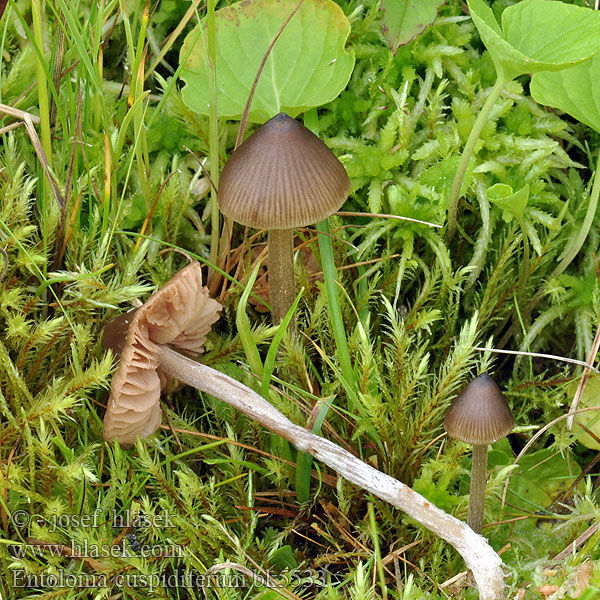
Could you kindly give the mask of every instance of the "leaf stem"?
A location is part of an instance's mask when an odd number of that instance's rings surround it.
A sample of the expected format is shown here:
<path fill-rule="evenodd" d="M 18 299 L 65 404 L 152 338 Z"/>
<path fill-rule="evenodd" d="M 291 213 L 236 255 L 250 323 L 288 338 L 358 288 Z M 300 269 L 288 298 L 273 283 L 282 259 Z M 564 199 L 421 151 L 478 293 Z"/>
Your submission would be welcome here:
<path fill-rule="evenodd" d="M 207 20 L 208 54 L 210 66 L 209 89 L 210 104 L 209 109 L 209 150 L 210 172 L 212 182 L 211 191 L 211 236 L 210 261 L 213 265 L 218 263 L 219 251 L 220 223 L 220 214 L 217 197 L 219 170 L 218 143 L 218 121 L 217 98 L 216 59 L 215 0 L 207 0 Z M 214 280 L 221 281 L 218 273 L 211 271 L 209 275 L 209 288 L 214 289 Z"/>
<path fill-rule="evenodd" d="M 457 169 L 452 189 L 448 213 L 448 221 L 446 233 L 446 242 L 450 242 L 455 234 L 458 209 L 458 203 L 461 196 L 461 191 L 462 185 L 469 163 L 482 130 L 487 122 L 493 108 L 508 81 L 498 76 L 496 82 L 492 88 L 473 126 L 468 138 Z"/>

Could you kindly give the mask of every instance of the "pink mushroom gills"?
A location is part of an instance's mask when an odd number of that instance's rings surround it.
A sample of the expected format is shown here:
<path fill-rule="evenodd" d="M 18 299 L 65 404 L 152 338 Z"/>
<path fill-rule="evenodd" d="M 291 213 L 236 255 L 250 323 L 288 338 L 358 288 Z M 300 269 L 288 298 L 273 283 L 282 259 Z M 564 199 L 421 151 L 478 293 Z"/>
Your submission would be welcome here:
<path fill-rule="evenodd" d="M 444 427 L 450 437 L 473 445 L 473 451 L 468 520 L 469 526 L 477 533 L 481 533 L 483 522 L 487 476 L 487 464 L 488 446 L 506 436 L 514 427 L 514 419 L 508 405 L 496 383 L 487 373 L 483 373 L 469 383 L 452 403 L 445 416 Z"/>
<path fill-rule="evenodd" d="M 482 600 L 502 600 L 504 587 L 501 559 L 485 540 L 464 523 L 441 510 L 403 483 L 369 465 L 341 447 L 293 423 L 260 395 L 232 378 L 181 354 L 178 349 L 192 356 L 200 354 L 209 328 L 218 317 L 220 306 L 208 297 L 207 289 L 203 288 L 199 263 L 191 263 L 176 275 L 160 290 L 150 297 L 142 307 L 118 318 L 108 329 L 103 341 L 117 352 L 121 349 L 121 363 L 113 379 L 104 426 L 104 436 L 107 441 L 117 440 L 123 444 L 132 444 L 137 438 L 151 435 L 158 427 L 161 419 L 159 400 L 161 386 L 168 376 L 225 402 L 295 445 L 299 451 L 310 453 L 352 483 L 392 504 L 452 545 L 463 557 L 468 568 L 472 570 Z M 126 342 L 122 344 L 126 328 Z"/>
<path fill-rule="evenodd" d="M 213 323 L 219 319 L 220 304 L 208 296 L 208 288 L 202 286 L 201 268 L 198 262 L 192 262 L 178 273 L 139 308 L 118 317 L 107 325 L 103 337 L 103 346 L 111 349 L 120 356 L 119 367 L 112 380 L 110 397 L 104 420 L 104 439 L 108 441 L 118 440 L 123 445 L 132 445 L 138 436 L 143 439 L 155 432 L 161 424 L 160 392 L 173 375 L 160 363 L 161 350 L 170 346 L 181 350 L 190 356 L 197 356 L 202 353 L 206 337 Z"/>
<path fill-rule="evenodd" d="M 220 177 L 218 198 L 220 210 L 234 221 L 253 228 L 268 230 L 268 259 L 270 294 L 273 319 L 277 324 L 285 317 L 295 297 L 293 254 L 293 229 L 317 223 L 338 211 L 350 193 L 350 181 L 344 167 L 330 149 L 308 129 L 284 113 L 280 113 L 262 125 L 232 153 Z"/>

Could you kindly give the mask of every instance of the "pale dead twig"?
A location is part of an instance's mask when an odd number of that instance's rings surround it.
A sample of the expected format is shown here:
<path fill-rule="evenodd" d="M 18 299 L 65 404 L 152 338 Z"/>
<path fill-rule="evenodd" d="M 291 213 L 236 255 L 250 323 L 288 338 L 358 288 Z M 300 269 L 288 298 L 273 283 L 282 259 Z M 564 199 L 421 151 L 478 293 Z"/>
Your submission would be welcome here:
<path fill-rule="evenodd" d="M 24 121 L 27 115 L 31 120 L 36 125 L 40 124 L 40 118 L 37 116 L 22 110 L 0 103 L 0 112 L 4 113 Z"/>
<path fill-rule="evenodd" d="M 335 214 L 338 216 L 350 216 L 361 217 L 382 218 L 412 222 L 425 225 L 436 228 L 442 228 L 442 225 L 403 216 L 381 213 L 367 213 L 347 211 L 339 211 Z"/>
<path fill-rule="evenodd" d="M 561 356 L 541 353 L 536 353 L 521 351 L 504 350 L 500 349 L 479 347 L 474 347 L 473 350 L 485 351 L 502 354 L 536 357 L 539 358 L 545 358 L 582 366 L 600 375 L 600 371 L 590 364 L 579 360 Z"/>
<path fill-rule="evenodd" d="M 184 356 L 165 346 L 160 349 L 160 368 L 178 380 L 224 401 L 278 435 L 294 444 L 298 450 L 310 454 L 330 467 L 350 482 L 388 502 L 403 511 L 425 527 L 452 545 L 462 555 L 467 567 L 472 571 L 479 590 L 480 600 L 501 600 L 504 596 L 504 585 L 501 559 L 484 538 L 473 531 L 467 524 L 444 512 L 406 485 L 366 463 L 334 443 L 311 432 L 293 423 L 264 398 L 234 379 Z"/>
<path fill-rule="evenodd" d="M 4 104 L 0 104 L 0 112 L 4 113 L 22 120 L 26 128 L 34 149 L 43 168 L 59 207 L 62 209 L 64 201 L 56 183 L 46 156 L 34 125 L 40 123 L 40 118 L 30 113 Z"/>

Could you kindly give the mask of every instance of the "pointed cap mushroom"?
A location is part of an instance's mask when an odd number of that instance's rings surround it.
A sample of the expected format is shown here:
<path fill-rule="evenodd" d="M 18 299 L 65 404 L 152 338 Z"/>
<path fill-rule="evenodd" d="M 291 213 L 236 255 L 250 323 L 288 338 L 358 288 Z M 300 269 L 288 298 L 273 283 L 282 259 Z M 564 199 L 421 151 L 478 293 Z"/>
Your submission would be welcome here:
<path fill-rule="evenodd" d="M 118 351 L 121 345 L 118 330 L 122 331 L 129 320 L 125 343 L 122 347 L 119 367 L 112 380 L 110 396 L 104 422 L 104 439 L 108 441 L 118 440 L 122 444 L 133 444 L 138 436 L 142 438 L 150 436 L 159 426 L 161 421 L 160 394 L 162 385 L 167 379 L 160 371 L 159 353 L 162 345 L 169 345 L 182 350 L 190 356 L 196 356 L 202 352 L 206 337 L 212 325 L 219 318 L 220 304 L 208 296 L 208 288 L 202 286 L 201 269 L 199 263 L 193 262 L 178 273 L 162 288 L 154 294 L 137 310 L 120 317 L 104 336 L 103 344 Z"/>
<path fill-rule="evenodd" d="M 265 123 L 234 151 L 224 168 L 220 178 L 218 199 L 221 211 L 236 222 L 258 229 L 291 229 L 316 223 L 328 217 L 339 209 L 347 198 L 350 188 L 350 181 L 344 167 L 330 149 L 308 129 L 284 113 L 280 113 Z"/>
<path fill-rule="evenodd" d="M 491 444 L 506 436 L 512 429 L 514 425 L 514 420 L 510 410 L 498 386 L 488 374 L 485 373 L 472 380 L 453 402 L 445 416 L 444 426 L 449 436 L 472 445 L 486 445 Z"/>

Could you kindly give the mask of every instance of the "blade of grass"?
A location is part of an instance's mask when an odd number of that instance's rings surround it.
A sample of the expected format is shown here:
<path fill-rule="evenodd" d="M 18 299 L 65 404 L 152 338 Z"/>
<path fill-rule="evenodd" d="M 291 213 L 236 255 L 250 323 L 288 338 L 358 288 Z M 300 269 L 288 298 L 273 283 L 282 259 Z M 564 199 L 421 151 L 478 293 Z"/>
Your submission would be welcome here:
<path fill-rule="evenodd" d="M 49 166 L 52 167 L 52 160 L 50 124 L 50 109 L 47 85 L 47 81 L 45 63 L 42 56 L 36 55 L 37 84 L 39 108 L 41 123 L 41 134 L 42 144 Z M 39 0 L 32 0 L 32 21 L 34 40 L 43 55 L 44 43 L 43 22 L 42 7 Z"/>
<path fill-rule="evenodd" d="M 380 550 L 377 522 L 374 512 L 373 503 L 369 501 L 368 506 L 369 520 L 371 528 L 371 531 L 375 553 L 376 567 L 381 589 L 382 600 L 387 600 L 387 587 L 385 583 L 385 577 L 381 554 L 381 548 Z"/>
<path fill-rule="evenodd" d="M 295 313 L 296 309 L 304 291 L 302 287 L 294 302 L 277 328 L 277 331 L 270 345 L 264 365 L 264 369 L 262 378 L 261 391 L 263 397 L 268 398 L 270 384 L 275 365 L 280 344 Z"/>
<path fill-rule="evenodd" d="M 319 221 L 316 226 L 318 233 L 318 240 L 327 295 L 330 316 L 339 359 L 344 381 L 352 390 L 345 390 L 350 398 L 356 388 L 356 377 L 352 365 L 337 289 L 337 274 L 328 220 Z"/>
<path fill-rule="evenodd" d="M 259 377 L 263 377 L 263 365 L 255 342 L 253 338 L 249 321 L 247 316 L 246 309 L 249 296 L 256 280 L 261 265 L 260 261 L 255 267 L 249 278 L 236 310 L 236 325 L 248 363 L 253 373 Z"/>

